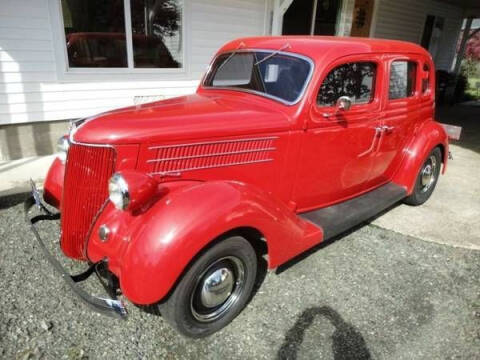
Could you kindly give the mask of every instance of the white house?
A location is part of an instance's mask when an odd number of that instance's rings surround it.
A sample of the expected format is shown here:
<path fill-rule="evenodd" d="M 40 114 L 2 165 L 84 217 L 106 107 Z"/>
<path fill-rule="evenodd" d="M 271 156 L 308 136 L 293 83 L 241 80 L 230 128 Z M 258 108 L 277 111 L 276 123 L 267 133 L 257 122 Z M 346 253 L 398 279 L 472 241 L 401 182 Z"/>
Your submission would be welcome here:
<path fill-rule="evenodd" d="M 474 0 L 193 0 L 0 0 L 0 159 L 13 159 L 36 154 L 47 154 L 53 151 L 56 138 L 65 131 L 69 119 L 84 117 L 115 108 L 194 92 L 196 87 L 212 56 L 222 44 L 234 38 L 255 35 L 300 34 L 348 36 L 365 36 L 405 40 L 419 43 L 430 50 L 438 69 L 451 70 L 463 18 L 479 13 L 480 4 Z"/>

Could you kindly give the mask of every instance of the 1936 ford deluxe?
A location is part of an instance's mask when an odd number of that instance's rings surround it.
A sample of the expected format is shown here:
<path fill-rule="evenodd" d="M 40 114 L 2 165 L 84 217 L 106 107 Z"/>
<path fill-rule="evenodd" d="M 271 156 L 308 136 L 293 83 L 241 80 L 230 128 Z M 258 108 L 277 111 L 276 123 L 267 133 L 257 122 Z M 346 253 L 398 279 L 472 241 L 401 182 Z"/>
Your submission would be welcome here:
<path fill-rule="evenodd" d="M 442 166 L 445 171 L 449 144 L 445 131 L 434 119 L 434 66 L 428 53 L 417 45 L 396 41 L 319 37 L 260 37 L 235 40 L 223 46 L 215 56 L 195 94 L 117 110 L 75 122 L 69 134 L 59 142 L 65 153 L 53 162 L 44 185 L 44 200 L 60 210 L 56 215 L 44 207 L 36 189 L 26 204 L 26 211 L 35 202 L 45 213 L 28 219 L 43 251 L 71 288 L 94 309 L 122 317 L 126 315 L 124 303 L 116 298 L 120 293 L 131 302 L 158 310 L 166 320 L 184 335 L 195 337 L 207 336 L 225 326 L 242 310 L 253 292 L 259 257 L 266 256 L 269 268 L 275 268 L 310 248 L 364 221 L 398 201 L 418 206 L 426 201 L 434 190 Z M 61 218 L 60 246 L 67 257 L 87 261 L 90 266 L 86 272 L 72 277 L 47 250 L 34 225 L 38 220 Z M 110 298 L 93 297 L 76 284 L 96 271 L 109 291 Z"/>

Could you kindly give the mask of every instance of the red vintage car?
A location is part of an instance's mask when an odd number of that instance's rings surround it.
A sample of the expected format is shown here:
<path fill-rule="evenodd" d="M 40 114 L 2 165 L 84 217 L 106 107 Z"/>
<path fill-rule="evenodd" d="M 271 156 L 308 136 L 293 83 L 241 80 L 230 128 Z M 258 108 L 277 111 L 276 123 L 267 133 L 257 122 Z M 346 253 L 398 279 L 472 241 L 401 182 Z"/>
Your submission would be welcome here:
<path fill-rule="evenodd" d="M 442 126 L 434 120 L 434 65 L 428 53 L 416 44 L 395 41 L 308 36 L 304 37 L 262 37 L 238 39 L 223 46 L 215 56 L 195 94 L 112 111 L 75 122 L 68 136 L 60 140 L 66 156 L 57 158 L 51 167 L 44 185 L 44 200 L 60 210 L 56 214 L 44 206 L 36 189 L 26 204 L 26 211 L 35 201 L 44 213 L 28 219 L 45 254 L 73 290 L 96 310 L 121 317 L 127 316 L 124 303 L 116 297 L 120 294 L 131 302 L 157 311 L 182 334 L 192 337 L 206 336 L 224 327 L 242 310 L 252 295 L 260 259 L 266 258 L 270 269 L 278 267 L 310 248 L 370 218 L 398 201 L 419 206 L 431 196 L 443 165 L 445 171 L 448 155 L 448 138 Z M 83 274 L 71 276 L 46 249 L 34 226 L 37 221 L 61 218 L 61 248 L 66 256 L 87 262 L 90 266 Z M 93 297 L 76 284 L 96 271 L 111 296 L 105 299 Z"/>

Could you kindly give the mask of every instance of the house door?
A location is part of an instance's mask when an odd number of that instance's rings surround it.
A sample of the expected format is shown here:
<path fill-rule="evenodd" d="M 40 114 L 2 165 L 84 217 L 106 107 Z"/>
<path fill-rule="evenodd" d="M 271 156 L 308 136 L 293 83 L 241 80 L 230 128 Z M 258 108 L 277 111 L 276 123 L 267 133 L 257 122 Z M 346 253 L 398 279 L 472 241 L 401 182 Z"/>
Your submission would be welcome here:
<path fill-rule="evenodd" d="M 340 11 L 341 0 L 294 0 L 283 17 L 282 35 L 336 35 L 337 29 L 337 22 Z"/>

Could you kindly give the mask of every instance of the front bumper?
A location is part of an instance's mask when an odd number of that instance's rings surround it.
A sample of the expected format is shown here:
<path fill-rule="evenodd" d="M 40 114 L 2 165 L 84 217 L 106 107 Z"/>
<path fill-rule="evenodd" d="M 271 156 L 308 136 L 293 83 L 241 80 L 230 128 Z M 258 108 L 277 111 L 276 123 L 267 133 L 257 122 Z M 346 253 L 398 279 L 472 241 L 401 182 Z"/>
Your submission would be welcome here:
<path fill-rule="evenodd" d="M 73 291 L 81 299 L 96 312 L 111 316 L 125 319 L 127 316 L 127 311 L 122 301 L 115 298 L 113 293 L 111 298 L 102 298 L 93 296 L 89 294 L 78 285 L 78 282 L 84 281 L 96 270 L 99 263 L 95 263 L 90 265 L 89 269 L 82 273 L 77 275 L 70 275 L 66 270 L 51 253 L 47 249 L 36 228 L 35 224 L 40 221 L 45 221 L 56 220 L 60 218 L 60 213 L 51 213 L 42 202 L 38 191 L 32 181 L 32 192 L 30 197 L 25 201 L 24 206 L 26 220 L 35 236 L 38 243 L 45 256 L 57 272 L 61 277 Z M 37 205 L 38 209 L 43 213 L 30 218 L 29 211 L 33 205 Z"/>

